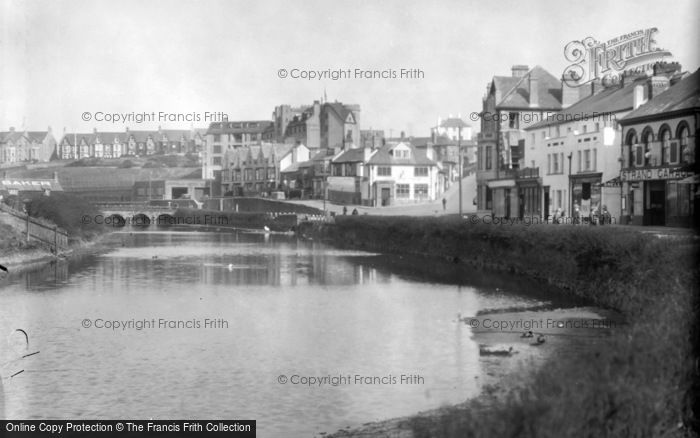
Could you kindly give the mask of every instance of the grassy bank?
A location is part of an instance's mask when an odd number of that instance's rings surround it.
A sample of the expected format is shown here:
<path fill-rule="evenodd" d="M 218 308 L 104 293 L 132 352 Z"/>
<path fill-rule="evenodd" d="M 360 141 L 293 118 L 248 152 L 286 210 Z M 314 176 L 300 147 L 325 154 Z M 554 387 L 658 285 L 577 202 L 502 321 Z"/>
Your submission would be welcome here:
<path fill-rule="evenodd" d="M 616 309 L 625 315 L 631 324 L 617 330 L 609 342 L 574 357 L 560 358 L 535 371 L 520 384 L 512 387 L 505 396 L 484 406 L 478 399 L 463 407 L 452 409 L 438 416 L 418 416 L 409 421 L 414 437 L 481 437 L 504 436 L 544 437 L 575 436 L 688 436 L 692 428 L 698 429 L 697 416 L 691 411 L 695 403 L 696 357 L 698 294 L 698 246 L 680 238 L 662 239 L 627 228 L 541 225 L 537 226 L 500 226 L 466 223 L 456 218 L 428 218 L 350 216 L 337 218 L 336 224 L 317 230 L 319 235 L 338 246 L 390 253 L 422 254 L 450 261 L 516 273 L 555 285 L 598 306 Z"/>

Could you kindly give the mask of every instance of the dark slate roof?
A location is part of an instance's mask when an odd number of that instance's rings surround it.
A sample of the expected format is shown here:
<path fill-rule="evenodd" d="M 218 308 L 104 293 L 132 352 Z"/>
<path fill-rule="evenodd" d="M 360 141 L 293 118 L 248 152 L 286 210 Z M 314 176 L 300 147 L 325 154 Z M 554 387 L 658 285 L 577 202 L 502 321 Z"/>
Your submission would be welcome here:
<path fill-rule="evenodd" d="M 40 143 L 44 141 L 48 134 L 48 131 L 28 131 L 27 134 L 30 140 L 32 140 Z"/>
<path fill-rule="evenodd" d="M 128 142 L 129 137 L 133 136 L 136 143 L 145 143 L 148 139 L 150 135 L 155 142 L 157 139 L 157 131 L 135 131 L 129 130 L 126 134 L 126 138 Z"/>
<path fill-rule="evenodd" d="M 575 115 L 579 119 L 585 115 L 591 117 L 595 114 L 601 115 L 603 113 L 616 113 L 624 111 L 630 111 L 633 107 L 633 96 L 635 85 L 646 83 L 646 78 L 641 78 L 636 80 L 632 83 L 624 86 L 621 84 L 607 88 L 600 92 L 579 101 L 562 111 L 555 117 L 541 121 L 524 129 L 527 131 L 550 126 L 554 126 L 572 122 Z"/>
<path fill-rule="evenodd" d="M 337 158 L 333 160 L 333 163 L 343 163 L 364 162 L 364 148 L 353 148 L 347 150 L 340 154 Z"/>
<path fill-rule="evenodd" d="M 115 138 L 119 140 L 119 142 L 123 143 L 127 141 L 127 136 L 125 132 L 97 132 L 96 137 L 103 143 L 111 144 L 114 143 Z"/>
<path fill-rule="evenodd" d="M 269 120 L 252 120 L 250 121 L 237 121 L 217 122 L 211 123 L 207 131 L 207 135 L 212 134 L 227 134 L 250 133 L 263 133 L 273 122 Z"/>
<path fill-rule="evenodd" d="M 531 70 L 521 77 L 510 78 L 500 77 L 494 77 L 494 83 L 503 92 L 501 101 L 497 103 L 497 107 L 503 108 L 522 109 L 529 109 L 533 108 L 544 109 L 561 109 L 561 81 L 550 73 L 540 66 L 535 66 Z M 529 78 L 532 77 L 537 79 L 538 93 L 538 101 L 536 107 L 530 107 Z"/>
<path fill-rule="evenodd" d="M 347 115 L 352 111 L 340 102 L 335 102 L 333 103 L 327 103 L 326 105 L 334 110 L 334 112 L 338 115 L 340 119 L 344 121 L 347 117 Z"/>
<path fill-rule="evenodd" d="M 432 166 L 437 164 L 436 162 L 427 158 L 425 150 L 420 150 L 409 144 L 403 143 L 392 145 L 386 145 L 378 149 L 376 153 L 371 157 L 368 164 L 377 165 L 411 165 Z M 411 157 L 407 159 L 397 158 L 390 154 L 391 151 L 401 144 L 407 146 L 411 151 Z"/>
<path fill-rule="evenodd" d="M 662 93 L 658 95 L 625 116 L 621 121 L 629 122 L 636 119 L 652 116 L 662 113 L 667 113 L 685 110 L 696 109 L 700 107 L 700 68 L 697 71 L 683 79 Z"/>

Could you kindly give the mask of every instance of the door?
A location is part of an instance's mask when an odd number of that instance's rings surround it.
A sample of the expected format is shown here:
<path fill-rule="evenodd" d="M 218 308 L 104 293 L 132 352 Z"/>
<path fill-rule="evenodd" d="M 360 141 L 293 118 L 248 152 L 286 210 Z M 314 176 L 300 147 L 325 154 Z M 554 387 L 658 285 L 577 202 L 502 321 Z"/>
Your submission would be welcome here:
<path fill-rule="evenodd" d="M 665 181 L 651 181 L 647 183 L 649 193 L 648 194 L 648 204 L 645 210 L 646 224 L 654 226 L 665 226 L 665 202 L 666 198 L 665 187 Z"/>
<path fill-rule="evenodd" d="M 550 205 L 549 190 L 549 186 L 545 186 L 547 187 L 544 187 L 544 218 L 546 222 L 549 218 Z"/>
<path fill-rule="evenodd" d="M 382 189 L 381 187 L 381 205 L 384 206 L 388 206 L 390 202 L 390 195 L 391 191 L 390 188 L 383 187 Z"/>

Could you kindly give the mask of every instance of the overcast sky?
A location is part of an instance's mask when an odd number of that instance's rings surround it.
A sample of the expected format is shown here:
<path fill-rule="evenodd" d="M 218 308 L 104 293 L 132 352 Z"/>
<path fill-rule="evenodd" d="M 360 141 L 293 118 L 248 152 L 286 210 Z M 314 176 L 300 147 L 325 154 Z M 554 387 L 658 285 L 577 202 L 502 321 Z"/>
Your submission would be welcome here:
<path fill-rule="evenodd" d="M 0 0 L 0 131 L 12 126 L 40 130 L 50 125 L 58 137 L 63 130 L 124 130 L 125 124 L 81 120 L 82 112 L 127 113 L 136 112 L 197 113 L 202 117 L 205 111 L 227 113 L 230 119 L 269 119 L 274 106 L 284 103 L 300 105 L 322 98 L 361 105 L 361 127 L 426 136 L 438 117 L 479 111 L 486 85 L 493 75 L 509 75 L 512 64 L 540 65 L 559 77 L 567 64 L 562 51 L 568 42 L 590 36 L 602 41 L 647 27 L 658 27 L 657 46 L 670 50 L 687 71 L 699 68 L 700 1 L 691 0 L 668 3 L 657 1 L 463 1 L 269 1 L 195 0 L 142 1 L 48 0 L 34 1 Z M 280 68 L 316 70 L 357 68 L 377 70 L 413 68 L 424 71 L 424 79 L 375 79 L 309 80 L 277 77 Z M 130 129 L 189 128 L 191 123 L 130 123 Z M 202 128 L 209 124 L 203 121 L 193 124 Z"/>

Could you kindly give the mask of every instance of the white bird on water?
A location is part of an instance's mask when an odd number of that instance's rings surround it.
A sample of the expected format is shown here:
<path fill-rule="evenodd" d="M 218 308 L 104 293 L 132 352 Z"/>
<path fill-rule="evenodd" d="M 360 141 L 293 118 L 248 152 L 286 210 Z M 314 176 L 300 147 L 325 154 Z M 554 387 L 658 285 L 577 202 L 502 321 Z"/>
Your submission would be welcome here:
<path fill-rule="evenodd" d="M 265 232 L 269 232 L 270 230 L 268 226 L 264 226 L 263 228 Z"/>
<path fill-rule="evenodd" d="M 233 270 L 233 264 L 229 263 L 231 264 L 228 264 L 228 270 L 231 271 Z"/>

